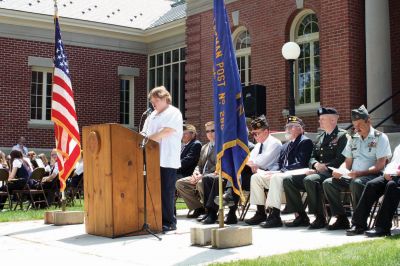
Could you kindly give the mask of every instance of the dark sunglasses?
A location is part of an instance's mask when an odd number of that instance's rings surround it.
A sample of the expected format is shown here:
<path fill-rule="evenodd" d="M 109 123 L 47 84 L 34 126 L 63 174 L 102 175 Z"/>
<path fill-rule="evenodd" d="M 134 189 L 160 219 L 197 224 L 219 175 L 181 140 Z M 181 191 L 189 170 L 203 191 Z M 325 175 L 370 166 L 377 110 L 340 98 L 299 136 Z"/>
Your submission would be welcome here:
<path fill-rule="evenodd" d="M 211 130 L 206 130 L 206 133 L 212 133 L 210 132 L 214 133 L 216 131 L 213 129 Z"/>

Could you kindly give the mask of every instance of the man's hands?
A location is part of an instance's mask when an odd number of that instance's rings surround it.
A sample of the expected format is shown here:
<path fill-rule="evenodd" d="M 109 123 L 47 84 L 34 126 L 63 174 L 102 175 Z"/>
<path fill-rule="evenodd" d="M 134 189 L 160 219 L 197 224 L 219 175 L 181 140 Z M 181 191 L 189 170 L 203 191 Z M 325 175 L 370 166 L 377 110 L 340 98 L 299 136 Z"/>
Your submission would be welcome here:
<path fill-rule="evenodd" d="M 320 163 L 318 162 L 314 164 L 314 166 L 318 173 L 319 172 L 324 172 L 328 171 L 328 169 L 326 165 L 327 164 Z"/>
<path fill-rule="evenodd" d="M 193 184 L 199 183 L 197 182 L 202 178 L 202 174 L 201 174 L 197 171 L 195 171 L 192 175 L 190 179 L 190 183 Z"/>
<path fill-rule="evenodd" d="M 252 173 L 256 173 L 259 167 L 252 161 L 248 161 L 247 164 L 251 169 L 252 171 Z"/>

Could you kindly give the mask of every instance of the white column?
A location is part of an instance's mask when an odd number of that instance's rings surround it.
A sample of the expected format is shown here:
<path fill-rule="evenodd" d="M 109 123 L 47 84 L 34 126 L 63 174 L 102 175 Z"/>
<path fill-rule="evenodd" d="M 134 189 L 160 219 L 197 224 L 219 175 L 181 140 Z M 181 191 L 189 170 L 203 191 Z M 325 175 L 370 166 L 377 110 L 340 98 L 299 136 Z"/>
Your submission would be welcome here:
<path fill-rule="evenodd" d="M 366 67 L 367 89 L 367 106 L 369 110 L 373 108 L 383 100 L 392 94 L 391 60 L 390 41 L 390 21 L 388 0 L 365 0 L 365 23 L 366 45 Z M 371 114 L 372 118 L 373 124 L 380 122 L 381 120 L 392 112 L 392 101 L 389 101 Z M 388 125 L 393 123 L 391 119 L 384 124 Z"/>

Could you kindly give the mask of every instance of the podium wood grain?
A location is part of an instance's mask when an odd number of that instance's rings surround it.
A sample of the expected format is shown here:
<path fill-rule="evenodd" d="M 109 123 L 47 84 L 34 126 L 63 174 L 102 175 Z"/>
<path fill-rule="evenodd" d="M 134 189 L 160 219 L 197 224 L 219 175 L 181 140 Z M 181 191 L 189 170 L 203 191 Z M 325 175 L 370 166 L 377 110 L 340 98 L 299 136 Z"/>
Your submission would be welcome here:
<path fill-rule="evenodd" d="M 143 153 L 139 146 L 143 137 L 139 134 L 118 124 L 102 124 L 83 128 L 84 177 L 84 192 L 85 224 L 86 232 L 90 234 L 109 237 L 116 237 L 134 232 L 133 234 L 142 234 L 147 232 L 141 231 L 144 221 L 143 176 Z M 160 172 L 159 151 L 158 143 L 150 140 L 146 145 L 147 165 L 147 221 L 152 232 L 160 232 L 162 228 Z"/>

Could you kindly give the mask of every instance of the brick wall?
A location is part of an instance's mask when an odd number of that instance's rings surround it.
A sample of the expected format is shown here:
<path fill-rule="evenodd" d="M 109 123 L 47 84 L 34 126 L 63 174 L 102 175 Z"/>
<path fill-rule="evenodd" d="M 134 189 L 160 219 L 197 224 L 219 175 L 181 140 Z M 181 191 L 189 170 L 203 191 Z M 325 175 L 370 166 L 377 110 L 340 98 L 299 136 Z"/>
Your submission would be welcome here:
<path fill-rule="evenodd" d="M 135 54 L 65 45 L 69 61 L 79 127 L 81 131 L 82 126 L 101 123 L 119 123 L 119 79 L 117 70 L 118 66 L 136 67 L 140 69 L 140 77 L 135 78 L 135 125 L 139 123 L 140 116 L 146 107 L 146 83 L 147 56 Z M 54 44 L 5 38 L 0 38 L 0 56 L 1 60 L 0 75 L 0 102 L 2 102 L 2 123 L 0 123 L 0 147 L 10 147 L 15 144 L 19 136 L 26 136 L 28 147 L 43 148 L 52 148 L 54 144 L 54 138 L 53 129 L 36 129 L 28 128 L 28 122 L 30 118 L 30 93 L 31 69 L 28 65 L 28 56 L 33 56 L 51 58 L 53 57 Z"/>
<path fill-rule="evenodd" d="M 336 107 L 341 114 L 340 123 L 350 122 L 350 109 L 365 102 L 365 77 L 364 0 L 349 1 L 309 0 L 305 2 L 305 7 L 313 10 L 319 19 L 320 35 L 321 79 L 321 105 Z M 239 24 L 244 26 L 249 30 L 252 40 L 252 83 L 267 86 L 267 118 L 273 130 L 282 130 L 285 120 L 282 114 L 282 110 L 288 107 L 287 99 L 289 90 L 289 67 L 281 55 L 282 45 L 289 40 L 290 29 L 293 19 L 299 13 L 293 0 L 240 0 L 226 6 L 230 20 L 232 11 L 240 10 Z M 187 17 L 187 70 L 186 101 L 188 119 L 195 123 L 212 119 L 212 48 L 213 37 L 212 30 L 212 10 Z M 309 117 L 302 117 L 306 123 L 308 131 L 315 131 L 318 126 L 316 114 Z"/>

